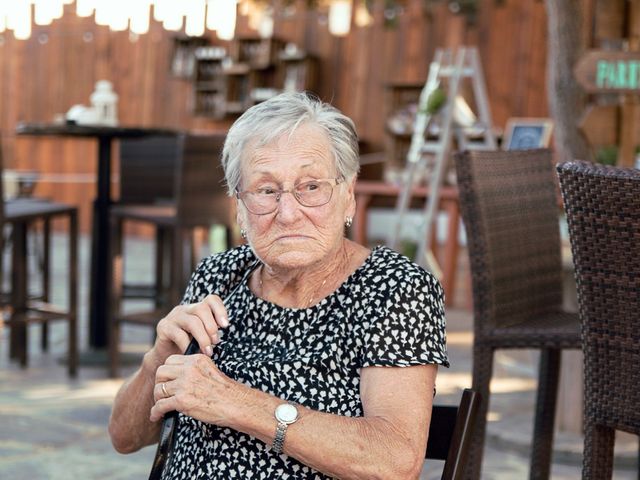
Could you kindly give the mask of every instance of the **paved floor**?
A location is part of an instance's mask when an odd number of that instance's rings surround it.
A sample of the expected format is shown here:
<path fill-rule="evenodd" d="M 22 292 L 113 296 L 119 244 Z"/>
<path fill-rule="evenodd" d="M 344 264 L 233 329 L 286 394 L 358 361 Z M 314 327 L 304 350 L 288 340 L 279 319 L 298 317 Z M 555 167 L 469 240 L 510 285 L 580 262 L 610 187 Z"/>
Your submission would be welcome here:
<path fill-rule="evenodd" d="M 112 400 L 122 380 L 107 380 L 104 366 L 82 366 L 77 380 L 69 380 L 61 360 L 65 347 L 65 326 L 59 323 L 51 328 L 52 345 L 48 353 L 41 352 L 38 343 L 38 326 L 33 327 L 30 333 L 29 368 L 24 370 L 9 362 L 7 352 L 8 328 L 0 328 L 0 479 L 134 479 L 147 478 L 155 448 L 147 448 L 135 454 L 122 456 L 112 450 L 106 430 Z M 531 351 L 497 353 L 495 364 L 495 380 L 492 386 L 491 411 L 484 468 L 482 478 L 500 480 L 528 478 L 528 458 L 534 397 L 536 357 Z M 448 345 L 452 368 L 441 370 L 438 379 L 438 403 L 457 403 L 461 389 L 470 385 L 471 345 L 471 315 L 467 310 L 453 309 L 448 312 Z M 579 436 L 559 433 L 556 443 L 552 479 L 580 479 L 580 463 L 582 440 Z M 127 357 L 130 361 L 123 373 L 130 373 L 151 341 L 151 331 L 140 327 L 128 327 L 125 333 Z M 636 479 L 634 454 L 637 450 L 637 442 L 625 440 L 616 446 L 620 463 L 613 478 L 624 480 Z M 149 275 L 145 258 L 151 259 L 153 254 L 144 241 L 131 244 L 136 264 L 127 265 L 127 273 L 139 279 Z M 437 479 L 440 474 L 440 465 L 435 462 L 425 466 L 421 479 Z M 54 276 L 64 274 L 64 255 L 54 265 Z M 82 345 L 86 345 L 86 320 L 81 325 Z M 81 260 L 86 265 L 86 242 L 82 243 Z M 83 276 L 81 298 L 86 298 L 86 275 Z M 54 296 L 65 298 L 56 286 Z M 86 305 L 82 305 L 82 318 L 86 319 Z M 57 287 L 64 282 L 54 281 Z"/>

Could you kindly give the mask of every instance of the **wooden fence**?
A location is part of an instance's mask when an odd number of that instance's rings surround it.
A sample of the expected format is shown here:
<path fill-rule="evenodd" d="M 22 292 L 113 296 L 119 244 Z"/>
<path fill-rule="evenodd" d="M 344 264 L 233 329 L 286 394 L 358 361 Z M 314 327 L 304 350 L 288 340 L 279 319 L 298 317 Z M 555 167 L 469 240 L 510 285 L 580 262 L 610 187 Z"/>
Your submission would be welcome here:
<path fill-rule="evenodd" d="M 93 175 L 96 165 L 97 147 L 92 141 L 15 137 L 14 130 L 19 121 L 49 121 L 75 104 L 87 103 L 97 79 L 110 79 L 119 95 L 119 120 L 123 124 L 210 130 L 228 128 L 228 122 L 217 122 L 192 116 L 192 89 L 190 81 L 173 77 L 170 72 L 173 37 L 153 21 L 150 33 L 132 40 L 127 32 L 110 32 L 107 27 L 96 26 L 92 19 L 76 17 L 70 4 L 63 18 L 46 27 L 36 27 L 30 41 L 16 41 L 10 32 L 5 32 L 0 47 L 0 131 L 6 167 L 35 170 L 44 174 L 36 193 L 82 206 L 81 224 L 86 231 L 90 212 L 89 203 L 94 195 Z M 373 4 L 373 25 L 355 29 L 345 38 L 332 37 L 327 31 L 326 12 L 306 10 L 305 1 L 298 1 L 293 9 L 277 9 L 274 34 L 320 57 L 320 96 L 337 106 L 354 119 L 363 139 L 377 145 L 383 145 L 387 97 L 384 86 L 389 81 L 424 82 L 435 48 L 477 44 L 482 58 L 495 126 L 502 127 L 509 116 L 546 116 L 548 111 L 545 83 L 546 57 L 546 16 L 544 3 L 538 0 L 481 0 L 475 23 L 469 24 L 464 16 L 451 14 L 445 2 L 437 3 L 427 15 L 424 0 L 404 0 L 395 27 L 384 26 L 385 1 L 375 0 Z M 238 34 L 250 33 L 245 19 L 240 18 Z"/>

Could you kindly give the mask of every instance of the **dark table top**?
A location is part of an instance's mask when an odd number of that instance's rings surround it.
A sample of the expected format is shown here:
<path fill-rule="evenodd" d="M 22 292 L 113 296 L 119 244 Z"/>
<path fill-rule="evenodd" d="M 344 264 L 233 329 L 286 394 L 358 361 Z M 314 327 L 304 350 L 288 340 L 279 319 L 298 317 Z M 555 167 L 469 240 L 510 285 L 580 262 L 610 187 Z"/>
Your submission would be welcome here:
<path fill-rule="evenodd" d="M 182 132 L 179 130 L 162 128 L 146 127 L 120 126 L 90 125 L 40 123 L 19 123 L 16 128 L 16 134 L 21 135 L 29 135 L 38 136 L 43 135 L 89 137 L 108 137 L 129 138 L 142 137 L 156 135 L 177 135 Z"/>

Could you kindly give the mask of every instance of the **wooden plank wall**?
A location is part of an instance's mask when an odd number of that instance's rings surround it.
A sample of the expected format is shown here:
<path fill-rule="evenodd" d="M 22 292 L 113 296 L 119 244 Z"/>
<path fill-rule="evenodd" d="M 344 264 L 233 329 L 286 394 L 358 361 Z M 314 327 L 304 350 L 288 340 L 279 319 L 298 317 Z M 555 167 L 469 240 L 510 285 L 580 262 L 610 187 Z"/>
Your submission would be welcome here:
<path fill-rule="evenodd" d="M 70 4 L 63 18 L 46 27 L 37 27 L 29 41 L 16 41 L 8 31 L 0 44 L 0 131 L 6 167 L 30 169 L 46 174 L 74 174 L 63 181 L 40 182 L 37 194 L 80 205 L 82 227 L 86 230 L 90 214 L 89 206 L 95 192 L 93 183 L 97 146 L 88 140 L 15 137 L 14 130 L 18 121 L 51 121 L 55 114 L 64 112 L 77 103 L 88 104 L 96 79 L 112 80 L 119 97 L 119 119 L 122 124 L 211 130 L 228 128 L 228 123 L 215 123 L 191 115 L 191 86 L 189 81 L 172 77 L 169 70 L 173 36 L 153 21 L 150 33 L 132 41 L 126 32 L 116 33 L 95 25 L 92 19 L 77 18 Z M 355 29 L 345 38 L 332 37 L 327 31 L 325 11 L 307 11 L 302 0 L 287 15 L 279 8 L 275 20 L 275 34 L 319 56 L 321 60 L 320 97 L 332 102 L 355 120 L 362 138 L 377 145 L 383 145 L 385 113 L 385 83 L 391 81 L 424 81 L 435 48 L 441 46 L 478 45 L 483 63 L 495 126 L 503 127 L 509 116 L 547 116 L 547 103 L 545 81 L 546 42 L 546 12 L 541 0 L 506 0 L 499 6 L 492 0 L 482 0 L 476 23 L 468 26 L 463 17 L 450 14 L 445 2 L 435 5 L 430 15 L 426 15 L 424 0 L 405 0 L 395 28 L 384 27 L 384 0 L 374 0 L 373 26 Z M 244 18 L 240 18 L 238 34 L 251 33 Z"/>

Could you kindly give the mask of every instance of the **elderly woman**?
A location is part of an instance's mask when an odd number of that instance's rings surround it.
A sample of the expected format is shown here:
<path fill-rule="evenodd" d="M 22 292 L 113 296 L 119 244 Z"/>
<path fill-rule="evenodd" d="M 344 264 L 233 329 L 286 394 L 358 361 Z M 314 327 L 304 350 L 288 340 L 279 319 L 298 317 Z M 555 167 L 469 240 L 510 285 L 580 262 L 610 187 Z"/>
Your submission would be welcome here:
<path fill-rule="evenodd" d="M 145 356 L 140 368 L 122 387 L 115 400 L 109 428 L 113 444 L 119 452 L 131 452 L 158 441 L 159 423 L 165 413 L 174 410 L 180 412 L 175 451 L 164 478 L 177 479 L 205 478 L 316 479 L 332 477 L 408 479 L 418 477 L 422 467 L 438 364 L 447 366 L 442 289 L 432 275 L 386 247 L 368 249 L 344 238 L 355 211 L 354 189 L 359 165 L 357 135 L 352 121 L 331 106 L 304 94 L 283 94 L 251 108 L 234 123 L 227 136 L 222 160 L 230 194 L 238 199 L 237 220 L 247 244 L 203 260 L 192 277 L 182 303 L 158 323 L 155 345 Z M 199 343 L 201 354 L 182 356 L 192 337 Z"/>

